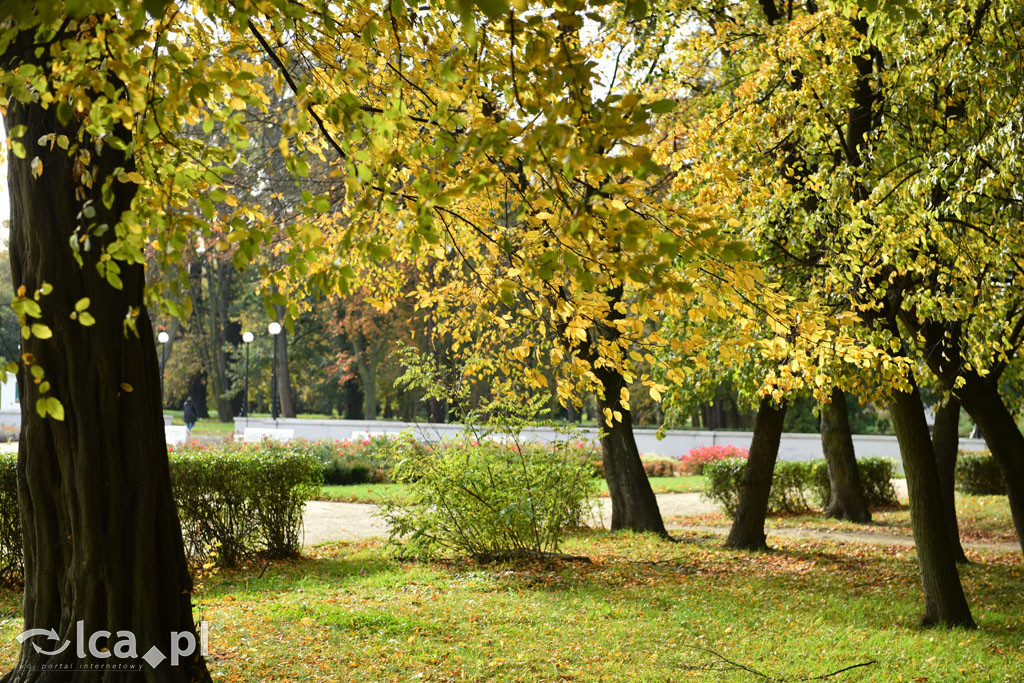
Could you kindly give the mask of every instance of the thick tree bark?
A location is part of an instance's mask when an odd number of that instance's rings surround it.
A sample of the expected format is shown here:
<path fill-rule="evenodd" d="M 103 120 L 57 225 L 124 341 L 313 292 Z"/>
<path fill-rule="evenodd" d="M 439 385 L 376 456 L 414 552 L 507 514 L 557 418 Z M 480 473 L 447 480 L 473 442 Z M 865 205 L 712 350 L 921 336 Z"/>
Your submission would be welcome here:
<path fill-rule="evenodd" d="M 973 628 L 975 625 L 962 588 L 945 515 L 938 469 L 921 399 L 916 386 L 912 384 L 910 392 L 894 392 L 890 398 L 889 407 L 899 444 L 909 492 L 913 534 L 921 573 L 925 607 L 921 622 L 925 626 L 935 625 L 954 626 Z"/>
<path fill-rule="evenodd" d="M 595 372 L 603 387 L 603 394 L 597 397 L 598 418 L 601 422 L 602 461 L 612 503 L 611 530 L 627 529 L 644 532 L 653 532 L 663 536 L 667 536 L 656 498 L 645 472 L 634 437 L 630 412 L 622 409 L 619 403 L 620 392 L 626 385 L 624 377 L 617 369 L 604 366 L 595 368 Z M 603 421 L 605 408 L 621 414 L 621 419 L 609 425 Z"/>
<path fill-rule="evenodd" d="M 11 205 L 10 252 L 14 287 L 24 286 L 31 297 L 45 282 L 53 286 L 51 294 L 41 297 L 42 321 L 53 331 L 52 339 L 26 339 L 23 349 L 45 371 L 51 394 L 63 403 L 64 421 L 39 417 L 34 406 L 41 393 L 24 364 L 19 372 L 22 418 L 18 460 L 19 503 L 24 539 L 25 565 L 24 619 L 26 629 L 54 629 L 61 640 L 76 641 L 77 622 L 81 621 L 85 633 L 131 631 L 140 657 L 154 647 L 167 656 L 172 632 L 195 634 L 189 578 L 170 480 L 160 403 L 159 364 L 150 320 L 143 301 L 144 267 L 120 263 L 123 287 L 115 290 L 97 271 L 96 264 L 115 230 L 91 237 L 91 250 L 80 252 L 85 264 L 78 266 L 68 245 L 78 234 L 84 202 L 75 193 L 83 193 L 95 209 L 95 223 L 113 226 L 132 200 L 135 184 L 113 182 L 113 207 L 105 209 L 100 188 L 119 166 L 131 172 L 134 163 L 108 145 L 99 147 L 86 135 L 82 146 L 92 151 L 93 188 L 87 189 L 80 183 L 80 172 L 61 148 L 35 144 L 42 135 L 57 133 L 78 141 L 77 124 L 60 125 L 53 111 L 12 101 L 5 115 L 6 129 L 27 126 L 23 141 L 33 150 L 26 159 L 8 156 Z M 54 657 L 38 653 L 32 644 L 54 650 L 59 644 L 38 636 L 27 639 L 20 649 L 18 667 L 4 677 L 5 682 L 64 681 L 209 681 L 203 659 L 196 654 L 173 667 L 166 660 L 154 667 L 135 658 L 143 673 L 101 668 L 117 660 L 77 656 L 77 641 Z M 68 317 L 81 298 L 88 297 L 96 325 L 86 328 Z M 37 153 L 44 166 L 41 177 L 34 177 L 29 161 Z M 98 647 L 113 646 L 120 638 L 98 640 Z M 134 320 L 136 332 L 125 331 L 124 320 Z M 121 129 L 118 136 L 128 141 L 131 133 Z"/>
<path fill-rule="evenodd" d="M 822 445 L 827 466 L 830 485 L 830 499 L 827 503 L 825 512 L 828 517 L 859 522 L 871 522 L 871 517 L 858 471 L 848 416 L 848 411 L 844 393 L 840 388 L 833 388 L 831 395 L 831 402 L 822 407 L 821 427 Z"/>
<path fill-rule="evenodd" d="M 226 347 L 227 342 L 228 304 L 230 280 L 222 265 L 213 257 L 205 265 L 207 276 L 209 315 L 209 323 L 208 327 L 213 393 L 219 422 L 230 422 L 234 417 L 229 392 L 228 365 Z"/>
<path fill-rule="evenodd" d="M 779 407 L 771 397 L 765 396 L 761 401 L 757 412 L 748 459 L 740 484 L 738 504 L 731 529 L 726 541 L 726 547 L 749 550 L 767 550 L 766 537 L 764 529 L 774 469 L 777 458 L 786 410 L 785 402 Z"/>
<path fill-rule="evenodd" d="M 958 563 L 968 563 L 960 540 L 955 501 L 954 478 L 959 442 L 959 432 L 960 404 L 958 400 L 951 397 L 936 411 L 932 436 L 932 442 L 937 465 L 945 516 L 953 554 Z"/>
<path fill-rule="evenodd" d="M 292 418 L 296 416 L 295 407 L 290 378 L 288 358 L 287 330 L 282 326 L 281 332 L 274 337 L 274 342 L 277 346 L 277 375 L 278 395 L 280 403 L 280 411 L 281 417 Z M 283 305 L 275 305 L 276 312 L 279 320 L 283 319 L 285 311 Z"/>

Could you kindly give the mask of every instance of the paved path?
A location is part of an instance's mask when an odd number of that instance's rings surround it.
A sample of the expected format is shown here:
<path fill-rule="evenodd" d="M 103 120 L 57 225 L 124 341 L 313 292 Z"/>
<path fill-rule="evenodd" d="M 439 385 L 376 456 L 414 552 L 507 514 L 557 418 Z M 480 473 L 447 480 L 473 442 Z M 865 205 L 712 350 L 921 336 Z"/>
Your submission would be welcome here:
<path fill-rule="evenodd" d="M 387 537 L 387 526 L 376 514 L 380 507 L 372 504 L 310 501 L 306 507 L 304 521 L 304 545 L 309 546 L 336 540 L 356 540 Z M 724 536 L 728 533 L 728 525 L 671 525 L 671 519 L 718 512 L 717 506 L 703 499 L 699 493 L 669 493 L 657 495 L 659 507 L 664 518 L 669 521 L 669 528 L 672 533 L 709 534 Z M 767 530 L 768 538 L 779 537 L 809 540 L 817 540 L 913 547 L 912 537 L 890 534 L 882 531 L 876 532 L 791 528 L 777 528 Z M 1021 548 L 1016 542 L 964 542 L 965 548 L 980 550 L 994 550 L 1002 552 L 1017 552 Z M 607 528 L 611 518 L 611 502 L 609 498 L 602 498 L 600 508 L 590 522 Z M 894 481 L 899 498 L 906 500 L 906 485 L 903 479 Z"/>

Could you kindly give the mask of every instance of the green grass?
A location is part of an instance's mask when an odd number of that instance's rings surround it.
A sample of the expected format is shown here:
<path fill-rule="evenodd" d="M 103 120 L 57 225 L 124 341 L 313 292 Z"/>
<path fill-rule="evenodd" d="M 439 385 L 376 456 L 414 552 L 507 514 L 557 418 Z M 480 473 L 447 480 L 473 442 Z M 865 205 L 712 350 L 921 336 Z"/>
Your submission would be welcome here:
<path fill-rule="evenodd" d="M 695 681 L 711 683 L 751 683 L 764 680 L 726 664 L 711 652 L 782 681 L 807 679 L 863 662 L 877 662 L 826 680 L 863 683 L 926 681 L 952 683 L 1010 683 L 1024 671 L 1024 566 L 1018 554 L 991 555 L 961 571 L 980 631 L 917 630 L 921 601 L 916 561 L 910 552 L 789 541 L 772 554 L 751 554 L 722 550 L 717 540 L 675 544 L 626 533 L 591 532 L 570 537 L 564 550 L 592 557 L 593 564 L 564 563 L 482 567 L 462 562 L 419 564 L 392 560 L 378 544 L 338 544 L 313 550 L 313 557 L 223 573 L 206 580 L 198 595 L 196 614 L 212 623 L 210 665 L 215 681 L 250 683 L 270 681 Z M 0 592 L 0 637 L 11 643 L 21 627 L 17 592 Z M 14 646 L 2 650 L 0 665 L 9 670 L 17 654 Z"/>
<path fill-rule="evenodd" d="M 1012 542 L 1016 540 L 1010 508 L 1006 496 L 972 496 L 956 493 L 956 504 L 961 539 L 965 541 L 992 542 Z M 881 509 L 872 511 L 872 523 L 864 524 L 826 518 L 818 511 L 804 514 L 781 515 L 769 517 L 766 524 L 767 528 L 799 528 L 821 530 L 835 530 L 857 532 L 881 532 L 911 537 L 912 531 L 909 509 L 905 505 L 899 508 Z M 725 514 L 716 513 L 698 517 L 676 518 L 672 521 L 681 524 L 727 524 L 731 521 Z"/>
<path fill-rule="evenodd" d="M 381 503 L 386 497 L 395 496 L 402 497 L 407 490 L 406 485 L 396 484 L 357 484 L 355 485 L 341 485 L 323 486 L 317 499 L 322 500 L 363 503 Z M 683 476 L 681 477 L 655 477 L 648 479 L 656 493 L 700 492 L 703 488 L 704 477 L 700 476 Z M 607 483 L 602 479 L 599 490 L 603 495 L 608 493 Z"/>

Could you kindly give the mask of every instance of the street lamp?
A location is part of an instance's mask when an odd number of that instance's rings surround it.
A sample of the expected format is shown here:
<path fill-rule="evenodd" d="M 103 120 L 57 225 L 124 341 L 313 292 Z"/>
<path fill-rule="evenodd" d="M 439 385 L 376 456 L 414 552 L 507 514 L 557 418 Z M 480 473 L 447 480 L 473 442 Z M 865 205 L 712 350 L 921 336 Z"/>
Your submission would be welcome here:
<path fill-rule="evenodd" d="M 271 408 L 272 418 L 275 422 L 278 418 L 278 396 L 277 375 L 278 353 L 276 341 L 276 337 L 280 334 L 282 329 L 280 324 L 275 321 L 268 324 L 268 331 L 272 337 L 273 349 L 272 382 L 272 401 Z"/>
<path fill-rule="evenodd" d="M 166 345 L 170 338 L 169 334 L 165 330 L 158 333 L 158 340 L 161 345 L 160 388 L 161 406 L 163 406 L 164 398 L 164 373 L 166 362 Z"/>
<path fill-rule="evenodd" d="M 249 376 L 249 345 L 254 340 L 254 336 L 252 332 L 247 331 L 242 334 L 242 340 L 245 345 L 245 384 L 244 393 L 243 416 L 247 418 L 248 416 L 248 398 Z"/>

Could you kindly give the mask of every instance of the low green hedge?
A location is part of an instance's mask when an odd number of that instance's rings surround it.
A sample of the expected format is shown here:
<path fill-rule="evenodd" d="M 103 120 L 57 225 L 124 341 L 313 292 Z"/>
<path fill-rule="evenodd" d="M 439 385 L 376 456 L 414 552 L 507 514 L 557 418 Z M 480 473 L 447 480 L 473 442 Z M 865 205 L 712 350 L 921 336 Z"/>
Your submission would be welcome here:
<path fill-rule="evenodd" d="M 226 444 L 211 448 L 189 446 L 175 449 L 169 456 L 173 492 L 179 509 L 185 548 L 193 565 L 212 560 L 223 566 L 232 566 L 242 560 L 257 557 L 276 558 L 295 554 L 299 551 L 303 508 L 306 501 L 314 496 L 321 480 L 323 466 L 319 459 L 304 449 L 271 442 L 257 444 Z M 17 497 L 17 455 L 0 455 L 0 581 L 7 585 L 17 584 L 23 577 L 23 548 Z"/>
<path fill-rule="evenodd" d="M 4 585 L 15 585 L 21 581 L 23 574 L 23 556 L 21 526 L 17 492 L 17 455 L 13 453 L 0 455 L 0 582 Z"/>
<path fill-rule="evenodd" d="M 830 491 L 826 463 L 822 460 L 805 462 L 778 461 L 775 467 L 772 486 L 769 496 L 768 513 L 773 514 L 801 512 L 812 508 L 807 495 L 809 491 L 816 505 L 823 506 L 828 502 Z M 704 497 L 718 504 L 731 516 L 735 514 L 739 496 L 739 488 L 747 460 L 740 458 L 728 458 L 704 464 L 705 486 Z M 894 471 L 893 462 L 880 458 L 865 458 L 858 461 L 858 467 L 869 505 L 875 507 L 895 504 L 897 500 L 891 481 Z"/>
<path fill-rule="evenodd" d="M 989 450 L 982 451 L 961 451 L 958 455 L 955 471 L 954 480 L 956 489 L 962 493 L 970 495 L 1004 495 L 1007 491 L 1004 478 Z"/>
<path fill-rule="evenodd" d="M 219 564 L 232 567 L 241 560 L 259 555 L 270 559 L 296 554 L 299 548 L 304 503 L 315 495 L 322 478 L 323 466 L 320 460 L 301 446 L 266 441 L 256 444 L 225 444 L 214 449 L 191 447 L 177 449 L 170 454 L 171 481 L 181 520 L 186 551 L 192 559 L 214 556 Z"/>
<path fill-rule="evenodd" d="M 856 461 L 867 504 L 871 507 L 884 507 L 894 505 L 898 503 L 892 480 L 895 475 L 895 467 L 892 461 L 887 458 L 861 458 Z M 831 493 L 830 481 L 828 475 L 827 465 L 824 460 L 813 461 L 811 485 L 813 496 L 818 507 L 825 507 L 828 503 Z"/>

